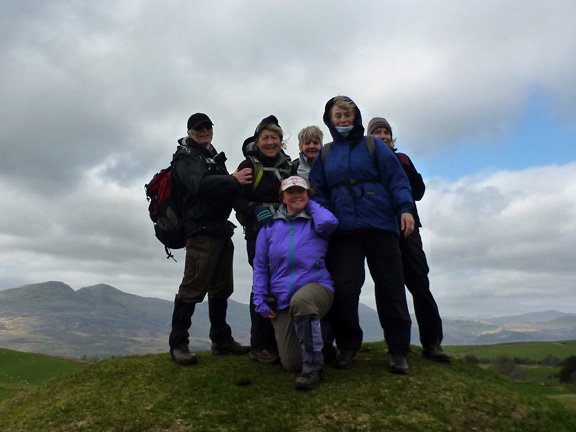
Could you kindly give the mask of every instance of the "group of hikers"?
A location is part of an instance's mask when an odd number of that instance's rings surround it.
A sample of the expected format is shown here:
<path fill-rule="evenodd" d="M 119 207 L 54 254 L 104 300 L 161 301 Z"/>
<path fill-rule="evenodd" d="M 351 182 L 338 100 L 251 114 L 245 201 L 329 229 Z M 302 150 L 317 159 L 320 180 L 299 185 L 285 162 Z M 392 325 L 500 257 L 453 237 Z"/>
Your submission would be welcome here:
<path fill-rule="evenodd" d="M 169 343 L 171 358 L 181 366 L 197 363 L 196 355 L 189 350 L 189 329 L 196 304 L 208 296 L 211 354 L 249 354 L 252 360 L 266 364 L 280 362 L 287 371 L 301 372 L 295 383 L 296 389 L 309 390 L 317 387 L 324 378 L 325 363 L 344 370 L 352 366 L 363 339 L 358 309 L 366 262 L 375 285 L 375 297 L 378 315 L 388 349 L 390 372 L 407 375 L 411 322 L 406 299 L 405 285 L 412 295 L 424 357 L 441 362 L 450 362 L 450 358 L 442 349 L 442 321 L 429 286 L 428 267 L 419 231 L 420 223 L 415 203 L 422 198 L 425 188 L 422 178 L 407 155 L 396 151 L 391 125 L 381 116 L 369 121 L 366 137 L 360 110 L 347 96 L 336 96 L 326 103 L 323 119 L 334 141 L 323 146 L 323 132 L 316 126 L 305 127 L 298 135 L 300 157 L 294 161 L 286 154 L 283 131 L 276 116 L 270 115 L 258 124 L 253 135 L 245 140 L 242 148 L 245 159 L 232 174 L 226 170 L 224 153 L 218 153 L 212 144 L 214 124 L 205 113 L 195 113 L 187 121 L 187 137 L 181 138 L 173 160 L 173 174 L 179 186 L 186 250 L 184 275 L 175 299 Z M 226 320 L 228 299 L 233 291 L 233 225 L 228 219 L 233 209 L 244 230 L 248 260 L 253 270 L 253 284 L 250 299 L 251 334 L 249 347 L 236 341 Z"/>

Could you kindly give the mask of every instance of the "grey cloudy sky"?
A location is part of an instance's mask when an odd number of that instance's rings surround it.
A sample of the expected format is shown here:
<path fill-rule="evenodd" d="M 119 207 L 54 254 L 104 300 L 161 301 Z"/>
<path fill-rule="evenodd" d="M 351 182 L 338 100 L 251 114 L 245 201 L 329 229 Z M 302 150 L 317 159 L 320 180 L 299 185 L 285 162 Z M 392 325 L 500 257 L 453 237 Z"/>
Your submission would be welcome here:
<path fill-rule="evenodd" d="M 214 146 L 227 153 L 230 172 L 242 161 L 241 144 L 263 117 L 275 113 L 288 138 L 288 154 L 297 156 L 297 133 L 305 125 L 322 125 L 323 106 L 330 97 L 345 93 L 358 103 L 366 125 L 371 116 L 384 116 L 392 123 L 400 150 L 409 154 L 427 182 L 427 192 L 419 207 L 424 226 L 422 234 L 430 263 L 432 288 L 444 316 L 506 315 L 548 309 L 576 312 L 576 54 L 576 3 L 569 1 L 356 1 L 277 2 L 261 1 L 113 1 L 85 2 L 26 0 L 0 3 L 0 218 L 0 290 L 48 280 L 61 280 L 76 289 L 103 282 L 137 295 L 173 299 L 183 271 L 183 251 L 177 253 L 178 264 L 166 259 L 148 218 L 143 186 L 155 172 L 167 165 L 191 113 L 206 112 L 215 124 Z M 251 277 L 240 229 L 235 236 L 236 292 L 233 299 L 247 303 Z M 363 302 L 373 304 L 371 283 L 364 288 Z"/>

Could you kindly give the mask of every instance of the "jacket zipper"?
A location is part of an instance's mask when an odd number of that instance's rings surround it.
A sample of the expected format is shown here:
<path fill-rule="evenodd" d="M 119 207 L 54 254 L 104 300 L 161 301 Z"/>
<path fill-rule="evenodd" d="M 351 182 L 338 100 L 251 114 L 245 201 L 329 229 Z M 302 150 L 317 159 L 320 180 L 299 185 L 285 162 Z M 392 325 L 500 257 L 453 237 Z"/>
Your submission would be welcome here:
<path fill-rule="evenodd" d="M 290 239 L 289 243 L 290 259 L 292 271 L 291 274 L 290 285 L 291 293 L 293 294 L 295 293 L 294 286 L 295 272 L 295 268 L 293 250 L 293 240 L 294 226 L 293 221 L 290 221 Z"/>

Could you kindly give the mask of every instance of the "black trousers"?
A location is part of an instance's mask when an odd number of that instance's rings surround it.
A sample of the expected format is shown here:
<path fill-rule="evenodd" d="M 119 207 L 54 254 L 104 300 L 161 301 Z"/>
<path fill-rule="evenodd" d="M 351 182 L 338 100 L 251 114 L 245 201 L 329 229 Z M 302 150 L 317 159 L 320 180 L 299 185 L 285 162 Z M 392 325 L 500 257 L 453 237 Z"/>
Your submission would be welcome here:
<path fill-rule="evenodd" d="M 426 257 L 423 248 L 420 233 L 417 227 L 409 237 L 401 237 L 399 244 L 401 253 L 404 272 L 404 281 L 406 286 L 413 298 L 414 309 L 418 325 L 421 344 L 425 346 L 441 342 L 443 338 L 442 323 L 437 304 L 430 290 L 430 285 L 428 276 L 429 270 Z"/>
<path fill-rule="evenodd" d="M 177 349 L 182 349 L 189 346 L 189 329 L 191 325 L 196 303 L 185 302 L 177 297 L 174 302 L 174 308 L 172 318 L 172 329 L 169 338 L 169 342 L 170 350 Z M 212 342 L 217 343 L 226 343 L 232 339 L 232 334 L 230 326 L 226 323 L 227 307 L 227 299 L 221 299 L 215 298 L 208 296 L 209 319 L 211 324 L 209 336 Z"/>
<path fill-rule="evenodd" d="M 364 263 L 365 259 L 375 284 L 375 299 L 380 323 L 384 331 L 384 335 L 390 354 L 408 354 L 410 347 L 410 334 L 411 320 L 408 311 L 404 286 L 402 265 L 397 236 L 391 232 L 372 230 L 363 230 L 334 236 L 330 241 L 326 262 L 335 285 L 335 295 L 333 307 L 328 319 L 333 329 L 337 345 L 340 350 L 358 351 L 362 342 L 363 334 L 359 321 L 358 307 L 360 294 L 365 278 Z"/>
<path fill-rule="evenodd" d="M 251 322 L 250 341 L 251 351 L 254 352 L 264 349 L 271 349 L 277 352 L 277 345 L 273 326 L 271 320 L 263 317 L 258 313 L 256 312 L 256 308 L 253 302 L 253 294 L 251 291 L 250 298 L 250 312 Z M 253 267 L 253 262 L 255 257 L 256 247 L 256 237 L 246 239 L 247 243 L 247 253 L 250 266 Z"/>

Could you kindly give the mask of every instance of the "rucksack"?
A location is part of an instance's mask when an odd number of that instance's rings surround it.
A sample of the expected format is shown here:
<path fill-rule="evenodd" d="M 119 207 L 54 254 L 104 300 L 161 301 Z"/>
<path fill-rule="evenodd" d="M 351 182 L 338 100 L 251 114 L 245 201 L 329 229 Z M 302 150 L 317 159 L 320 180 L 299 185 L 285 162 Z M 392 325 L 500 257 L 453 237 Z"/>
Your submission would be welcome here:
<path fill-rule="evenodd" d="M 406 154 L 398 152 L 395 152 L 396 155 L 402 165 L 405 165 L 412 166 L 412 164 L 409 158 Z"/>
<path fill-rule="evenodd" d="M 180 249 L 185 247 L 185 240 L 182 231 L 182 216 L 178 200 L 177 191 L 177 182 L 174 174 L 172 161 L 169 167 L 163 169 L 154 175 L 149 183 L 145 185 L 146 195 L 147 199 L 150 203 L 148 209 L 150 218 L 154 224 L 155 234 L 159 241 L 164 245 L 167 258 L 175 259 L 170 249 Z"/>

